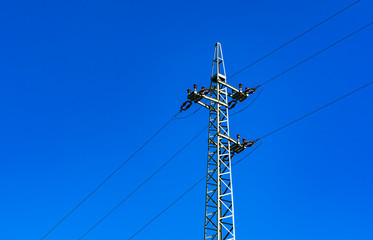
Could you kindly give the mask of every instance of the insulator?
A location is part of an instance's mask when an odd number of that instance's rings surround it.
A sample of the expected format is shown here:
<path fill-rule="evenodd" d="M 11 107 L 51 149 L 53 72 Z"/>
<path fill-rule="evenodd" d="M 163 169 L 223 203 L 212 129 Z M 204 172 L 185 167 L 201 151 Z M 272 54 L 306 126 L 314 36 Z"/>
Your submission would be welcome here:
<path fill-rule="evenodd" d="M 192 102 L 191 101 L 187 101 L 185 102 L 184 102 L 180 108 L 180 111 L 183 111 L 188 109 L 188 107 L 189 109 L 192 104 Z"/>

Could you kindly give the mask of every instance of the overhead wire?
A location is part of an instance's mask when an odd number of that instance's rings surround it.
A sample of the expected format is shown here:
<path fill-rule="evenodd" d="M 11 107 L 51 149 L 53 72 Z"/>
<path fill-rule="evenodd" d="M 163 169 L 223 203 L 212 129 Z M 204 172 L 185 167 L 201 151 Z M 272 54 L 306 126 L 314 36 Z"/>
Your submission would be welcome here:
<path fill-rule="evenodd" d="M 113 176 L 132 158 L 143 148 L 157 135 L 168 125 L 177 117 L 180 112 L 176 114 L 170 119 L 155 133 L 143 144 L 129 157 L 123 162 L 112 172 L 99 184 L 87 195 L 77 204 L 63 217 L 45 234 L 40 238 L 40 240 L 44 239 L 55 229 L 63 222 L 74 212 L 85 202 Z"/>
<path fill-rule="evenodd" d="M 99 185 L 77 204 L 61 219 L 39 240 L 43 239 L 47 236 L 57 227 L 64 221 L 75 211 L 86 201 L 118 171 L 135 155 L 172 121 L 180 112 L 174 116 L 153 135 L 139 148 L 125 161 L 116 169 L 105 179 Z M 333 18 L 344 11 L 351 7 L 360 1 L 360 0 L 353 3 L 331 16 L 297 36 L 279 47 L 260 58 L 227 78 L 231 78 L 236 75 L 250 67 L 284 47 L 294 41 L 311 31 L 322 24 Z M 258 86 L 262 86 L 272 80 L 280 76 L 303 63 L 309 60 L 322 52 L 326 51 L 326 50 L 358 32 L 371 25 L 373 22 L 372 22 L 362 28 L 361 28 L 342 39 L 333 44 L 310 57 L 297 64 L 281 73 L 270 79 Z M 233 114 L 232 115 L 236 114 L 242 111 L 248 107 L 248 106 Z M 186 117 L 188 117 L 194 114 L 200 110 L 200 108 L 194 112 L 190 115 Z M 257 96 L 249 106 L 253 103 L 261 92 L 261 90 Z"/>
<path fill-rule="evenodd" d="M 303 64 L 331 48 L 338 44 L 354 35 L 372 25 L 373 21 L 356 30 L 342 38 L 335 42 L 329 45 L 325 48 L 321 50 L 306 58 L 287 69 L 276 75 L 270 78 L 257 86 L 255 87 L 257 88 L 261 88 L 259 92 L 252 102 L 248 105 L 242 109 L 232 114 L 232 116 L 241 112 L 251 106 L 257 99 L 261 93 L 264 85 L 278 78 L 288 72 Z M 189 115 L 185 117 L 185 118 L 190 116 L 196 113 L 203 106 L 200 106 L 196 111 Z M 177 119 L 181 119 L 183 118 L 179 118 Z M 356 1 L 354 4 L 357 3 Z M 238 74 L 239 72 L 235 73 Z"/>
<path fill-rule="evenodd" d="M 250 104 L 238 111 L 232 114 L 232 116 L 239 113 L 243 111 L 252 105 L 262 92 L 263 88 L 264 85 L 272 81 L 286 73 L 290 71 L 313 58 L 329 49 L 343 41 L 361 31 L 373 24 L 373 21 L 358 29 L 328 46 L 325 48 L 306 58 L 289 68 L 285 70 L 271 78 L 258 85 L 256 88 L 261 88 L 258 94 Z"/>
<path fill-rule="evenodd" d="M 272 131 L 266 134 L 259 138 L 260 139 L 266 138 L 267 137 L 289 126 L 311 115 L 333 104 L 363 89 L 367 87 L 373 83 L 373 81 L 370 82 L 346 94 L 324 105 L 292 121 L 284 125 L 279 128 Z"/>
<path fill-rule="evenodd" d="M 194 188 L 205 179 L 205 176 L 201 178 L 194 184 L 182 194 L 176 199 L 168 206 L 158 214 L 154 217 L 141 228 L 135 233 L 128 238 L 127 240 L 131 240 L 133 238 L 139 233 L 142 231 L 158 218 L 170 208 L 177 202 L 182 198 Z"/>
<path fill-rule="evenodd" d="M 202 107 L 203 106 L 199 106 L 195 111 L 188 115 L 187 116 L 175 118 L 176 119 L 185 119 L 193 115 L 199 111 Z"/>
<path fill-rule="evenodd" d="M 358 29 L 339 40 L 335 42 L 323 49 L 319 51 L 305 59 L 301 61 L 289 68 L 271 78 L 267 80 L 259 85 L 257 86 L 263 86 L 268 83 L 279 77 L 293 69 L 310 60 L 313 58 L 329 49 L 345 40 L 359 32 L 372 25 L 373 23 L 373 21 Z"/>
<path fill-rule="evenodd" d="M 278 51 L 284 47 L 295 41 L 306 34 L 310 32 L 324 23 L 330 20 L 346 10 L 350 8 L 359 2 L 361 1 L 359 0 L 358 0 L 349 5 L 332 15 L 325 19 L 319 23 L 315 25 L 288 41 L 283 44 L 279 47 L 271 51 L 262 57 L 256 60 L 243 68 L 230 76 L 226 79 L 229 79 L 237 75 L 247 69 L 251 67 L 262 60 L 269 56 Z"/>
<path fill-rule="evenodd" d="M 367 87 L 372 84 L 373 84 L 373 81 L 370 82 L 342 96 L 316 109 L 280 127 L 268 133 L 257 139 L 259 143 L 255 148 L 239 160 L 233 164 L 231 165 L 233 166 L 237 165 L 250 155 L 262 145 L 262 139 L 271 135 L 297 122 L 323 109 L 349 96 Z M 141 232 L 153 222 L 163 214 L 169 209 L 177 202 L 180 200 L 188 193 L 200 183 L 205 179 L 205 175 L 189 188 L 175 200 L 163 210 L 144 225 L 129 238 L 126 240 L 129 240 L 133 238 Z"/>
<path fill-rule="evenodd" d="M 189 141 L 181 148 L 170 158 L 164 163 L 156 170 L 145 180 L 123 199 L 97 222 L 87 231 L 79 238 L 77 239 L 82 239 L 90 232 L 96 227 L 112 213 L 119 207 L 124 203 L 135 193 L 144 185 L 151 179 L 167 165 L 180 153 L 189 145 L 199 136 L 208 128 L 206 127 L 203 129 Z"/>
<path fill-rule="evenodd" d="M 373 22 L 370 22 L 370 23 L 359 29 L 346 36 L 343 38 L 332 44 L 320 51 L 304 60 L 303 60 L 292 67 L 275 76 L 263 83 L 258 86 L 259 87 L 261 87 L 274 79 L 279 77 L 293 69 L 298 66 L 306 62 L 312 58 L 316 56 L 339 43 L 366 28 L 372 24 L 373 24 Z M 99 224 L 95 224 L 93 228 L 88 231 L 94 230 L 93 229 Z M 198 134 L 200 134 L 208 127 L 206 127 Z M 100 221 L 101 222 L 107 217 L 103 217 L 103 219 L 98 221 Z M 113 212 L 111 210 L 109 215 Z M 256 140 L 260 140 L 262 138 L 260 138 Z M 118 208 L 116 206 L 114 210 Z M 240 111 L 235 114 L 242 112 Z M 234 115 L 233 113 L 232 115 Z"/>
<path fill-rule="evenodd" d="M 264 85 L 274 80 L 297 67 L 310 60 L 329 49 L 345 40 L 359 32 L 372 25 L 373 21 L 358 29 L 342 38 L 323 49 L 297 63 L 289 68 L 274 76 L 265 81 L 257 86 L 256 88 L 261 88 L 259 92 L 252 102 L 248 105 L 240 110 L 232 114 L 232 116 L 239 113 L 243 111 L 252 105 L 262 92 L 263 88 Z"/>
<path fill-rule="evenodd" d="M 182 198 L 199 184 L 207 177 L 204 176 L 201 178 L 196 182 L 189 188 L 177 198 L 169 205 L 154 217 L 144 225 L 137 231 L 126 240 L 130 240 L 132 239 L 141 232 L 153 222 L 162 215 L 170 208 Z M 260 143 L 251 151 L 238 161 L 235 163 L 231 165 L 234 166 L 238 164 L 243 160 L 250 155 L 261 146 L 262 142 L 260 140 Z"/>
<path fill-rule="evenodd" d="M 193 115 L 199 111 L 202 107 L 202 105 L 198 107 L 195 111 L 190 114 L 186 116 L 181 117 L 177 117 L 174 119 L 185 119 Z"/>
<path fill-rule="evenodd" d="M 286 73 L 306 62 L 336 45 L 343 41 L 359 32 L 373 24 L 373 21 L 362 27 L 333 43 L 325 48 L 306 58 L 289 68 L 274 76 L 260 84 L 255 88 L 261 88 L 259 92 L 252 102 L 248 104 L 248 105 L 236 112 L 232 114 L 232 116 L 239 113 L 243 111 L 252 105 L 257 99 L 261 93 L 264 85 L 272 81 Z M 239 73 L 238 71 L 237 74 Z"/>

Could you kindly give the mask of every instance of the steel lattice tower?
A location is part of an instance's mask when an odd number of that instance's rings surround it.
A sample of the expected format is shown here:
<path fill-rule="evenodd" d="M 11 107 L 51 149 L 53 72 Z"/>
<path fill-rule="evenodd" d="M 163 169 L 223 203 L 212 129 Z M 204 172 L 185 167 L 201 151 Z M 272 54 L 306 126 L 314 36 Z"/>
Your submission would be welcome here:
<path fill-rule="evenodd" d="M 233 201 L 233 191 L 232 182 L 229 131 L 228 102 L 228 94 L 226 82 L 226 75 L 222 50 L 219 42 L 215 46 L 211 77 L 210 96 L 215 100 L 210 100 L 208 151 L 206 190 L 205 215 L 205 224 L 204 239 L 231 240 L 235 240 L 234 212 Z"/>
<path fill-rule="evenodd" d="M 231 167 L 231 158 L 236 154 L 254 145 L 256 141 L 246 141 L 244 138 L 241 144 L 238 136 L 236 141 L 229 136 L 229 123 L 228 110 L 233 108 L 238 102 L 242 102 L 255 92 L 256 88 L 246 88 L 242 91 L 242 84 L 240 84 L 238 89 L 228 84 L 227 81 L 221 44 L 217 42 L 215 45 L 211 76 L 211 86 L 207 89 L 203 87 L 197 92 L 197 85 L 194 83 L 194 91 L 188 90 L 188 99 L 181 107 L 181 111 L 186 110 L 195 102 L 210 110 L 209 119 L 208 152 L 206 189 L 205 210 L 204 240 L 235 240 L 234 210 L 233 203 L 233 193 Z M 203 103 L 202 99 L 210 100 L 210 104 Z M 230 88 L 231 93 L 227 92 Z M 227 98 L 231 98 L 230 102 Z"/>

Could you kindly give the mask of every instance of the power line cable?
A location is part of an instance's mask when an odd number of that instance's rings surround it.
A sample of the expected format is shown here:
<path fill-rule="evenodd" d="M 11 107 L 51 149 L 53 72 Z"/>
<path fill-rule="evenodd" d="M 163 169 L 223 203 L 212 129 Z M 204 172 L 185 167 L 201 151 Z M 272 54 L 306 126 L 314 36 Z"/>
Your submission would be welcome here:
<path fill-rule="evenodd" d="M 240 163 L 241 162 L 250 155 L 262 145 L 262 139 L 271 135 L 307 117 L 321 110 L 322 109 L 327 107 L 345 98 L 350 95 L 359 91 L 373 83 L 373 81 L 372 81 L 348 93 L 343 96 L 332 101 L 310 112 L 295 120 L 290 122 L 275 130 L 263 136 L 258 139 L 259 143 L 255 148 L 235 163 L 231 165 L 234 166 Z M 163 214 L 177 202 L 182 198 L 194 188 L 201 182 L 206 178 L 204 177 L 203 177 L 194 184 L 168 206 L 144 225 L 129 238 L 126 240 L 129 240 L 133 238 L 141 232 L 153 222 Z"/>
<path fill-rule="evenodd" d="M 363 27 L 351 33 L 343 38 L 332 44 L 320 51 L 310 57 L 307 58 L 296 64 L 290 68 L 276 75 L 258 86 L 257 87 L 264 87 L 262 86 L 277 78 L 290 71 L 296 67 L 304 63 L 323 52 L 339 43 L 357 33 L 366 28 L 372 24 L 373 24 L 373 21 Z M 100 222 L 107 217 L 105 215 L 101 221 L 100 219 Z M 208 127 L 206 127 L 199 133 L 201 133 Z M 254 102 L 255 102 L 256 99 L 253 100 L 253 101 L 249 106 Z M 94 227 L 98 225 L 97 223 L 91 230 L 88 231 L 91 231 Z M 241 111 L 234 113 L 236 114 L 240 112 L 242 112 Z M 257 99 L 258 97 L 259 93 L 256 97 Z M 174 119 L 176 116 L 175 114 Z M 258 140 L 261 139 L 260 137 Z M 264 88 L 260 89 L 262 90 Z M 259 94 L 261 92 L 260 90 Z M 115 210 L 117 208 L 116 206 Z M 110 212 L 109 216 L 111 214 Z M 245 109 L 247 108 L 246 106 Z M 232 116 L 234 115 L 233 113 Z"/>
<path fill-rule="evenodd" d="M 87 231 L 78 239 L 82 239 L 90 232 L 96 227 L 112 213 L 125 202 L 134 194 L 144 185 L 160 171 L 168 164 L 180 153 L 189 145 L 199 136 L 208 128 L 206 127 L 203 129 L 188 142 L 180 149 L 170 158 L 162 165 L 155 171 L 144 181 L 129 194 L 123 199 L 113 208 L 106 214 L 96 223 Z"/>
<path fill-rule="evenodd" d="M 199 136 L 209 127 L 205 126 L 202 130 L 180 149 L 169 159 L 159 168 L 149 177 L 134 190 L 122 200 L 115 206 L 97 222 L 86 232 L 79 238 L 77 239 L 80 240 L 84 238 L 84 237 L 96 227 L 110 215 L 125 202 L 136 192 L 147 182 L 163 168 L 173 159 L 189 145 Z M 252 101 L 249 105 L 237 112 L 233 114 L 232 115 L 232 116 L 246 109 L 254 103 L 260 94 L 263 89 L 262 87 L 258 94 Z M 201 107 L 191 114 L 185 117 L 188 117 L 192 115 L 198 111 L 202 106 Z M 178 201 L 176 199 L 175 203 Z M 189 191 L 192 189 L 188 190 Z M 168 209 L 164 210 L 165 211 Z"/>
<path fill-rule="evenodd" d="M 262 57 L 256 60 L 240 70 L 228 77 L 227 79 L 231 78 L 242 72 L 247 69 L 251 67 L 262 60 L 269 56 L 278 51 L 284 47 L 295 41 L 306 34 L 310 32 L 324 23 L 330 20 L 346 10 L 358 3 L 361 0 L 357 0 L 359 1 L 354 2 L 336 13 L 325 19 L 319 23 L 310 28 L 299 35 L 290 40 L 283 44 L 279 47 L 273 50 Z"/>
<path fill-rule="evenodd" d="M 239 113 L 243 111 L 252 105 L 257 99 L 261 93 L 264 85 L 272 81 L 286 73 L 290 71 L 313 58 L 329 49 L 343 41 L 361 31 L 373 24 L 373 21 L 358 29 L 328 46 L 325 48 L 319 51 L 307 58 L 299 62 L 291 67 L 276 75 L 262 83 L 257 86 L 257 88 L 261 87 L 261 89 L 258 94 L 250 104 L 242 109 L 232 114 L 232 116 Z M 356 1 L 354 4 L 357 3 Z"/>
<path fill-rule="evenodd" d="M 146 142 L 138 149 L 137 149 L 133 155 L 132 155 L 124 162 L 113 172 L 101 183 L 90 193 L 81 201 L 67 214 L 56 224 L 43 236 L 40 240 L 44 239 L 47 236 L 59 225 L 68 217 L 75 211 L 87 200 L 103 185 L 118 171 L 138 152 L 148 143 L 175 118 L 180 112 L 173 117 L 163 126 Z M 316 56 L 332 47 L 346 39 L 366 28 L 373 24 L 373 21 L 363 27 L 357 30 L 336 42 L 304 60 L 300 62 L 288 69 L 275 76 L 261 84 L 257 87 L 260 87 L 275 79 L 279 77 L 300 65 L 306 62 Z"/>
<path fill-rule="evenodd" d="M 337 41 L 325 48 L 319 51 L 307 58 L 301 61 L 289 68 L 269 79 L 256 87 L 259 88 L 257 87 L 262 87 L 266 84 L 279 77 L 291 70 L 299 66 L 315 57 L 343 41 L 359 32 L 373 24 L 373 21 L 359 29 L 353 32 L 341 39 Z M 233 76 L 238 74 L 248 68 L 252 66 L 261 60 L 275 52 L 288 44 L 293 41 L 294 41 L 299 38 L 299 37 L 312 30 L 323 23 L 332 18 L 332 17 L 329 17 L 329 18 L 320 23 L 297 37 L 286 43 L 279 48 L 278 48 L 270 53 L 261 58 L 260 58 L 226 79 L 233 77 Z M 263 89 L 264 88 L 262 88 L 256 98 L 247 106 L 237 112 L 233 113 L 232 116 L 237 113 L 241 112 L 252 105 L 259 96 Z M 198 109 L 191 114 L 184 117 L 180 117 L 176 119 L 184 119 L 189 117 L 193 115 L 200 110 L 202 106 L 201 105 Z M 337 15 L 355 4 L 360 1 L 360 0 L 356 2 L 355 2 L 337 13 L 333 15 L 333 17 Z"/>
<path fill-rule="evenodd" d="M 147 227 L 154 221 L 164 213 L 170 208 L 177 202 L 182 198 L 194 188 L 206 178 L 204 177 L 203 177 L 200 179 L 188 189 L 182 194 L 174 201 L 157 215 L 153 218 L 128 239 L 129 240 L 133 238 L 139 233 L 145 229 Z"/>
<path fill-rule="evenodd" d="M 304 63 L 308 61 L 327 50 L 343 41 L 361 31 L 373 24 L 373 21 L 353 32 L 348 35 L 337 41 L 325 48 L 319 51 L 307 58 L 301 61 L 289 68 L 282 72 L 267 80 L 258 86 L 263 86 L 266 84 L 279 77 L 293 69 Z"/>
<path fill-rule="evenodd" d="M 149 221 L 144 225 L 136 232 L 132 235 L 126 240 L 130 240 L 133 238 L 141 232 L 153 222 L 162 215 L 177 202 L 182 198 L 194 188 L 203 181 L 206 177 L 204 176 L 201 178 L 194 184 L 189 188 L 182 194 L 169 205 L 163 210 Z M 242 161 L 244 159 L 250 155 L 258 148 L 259 148 L 262 143 L 261 141 L 259 145 L 258 145 L 251 151 L 245 156 L 235 163 L 231 165 L 233 166 L 236 165 Z"/>
<path fill-rule="evenodd" d="M 193 115 L 199 111 L 202 107 L 201 105 L 198 109 L 197 107 L 197 110 L 196 110 L 192 113 L 188 115 L 183 117 L 178 117 L 174 119 L 185 119 Z"/>
<path fill-rule="evenodd" d="M 144 225 L 136 232 L 129 238 L 126 240 L 130 240 L 133 238 L 137 235 L 147 227 L 164 213 L 188 193 L 206 178 L 204 175 L 201 179 L 200 179 L 194 184 L 189 188 L 174 201 L 168 206 L 158 214 L 149 221 Z M 261 146 L 262 142 L 260 140 L 260 143 L 251 151 L 238 161 L 235 163 L 231 165 L 234 166 L 238 164 L 243 160 L 250 155 Z"/>
<path fill-rule="evenodd" d="M 174 119 L 185 119 L 193 115 L 199 111 L 202 107 L 203 106 L 199 106 L 195 111 L 188 115 L 183 117 L 177 117 Z M 204 104 L 205 103 L 207 102 L 203 100 Z"/>
<path fill-rule="evenodd" d="M 85 197 L 77 204 L 62 218 L 42 237 L 41 236 L 40 240 L 44 239 L 56 228 L 64 221 L 74 212 L 86 201 L 99 189 L 114 175 L 132 158 L 144 147 L 169 124 L 172 120 L 176 118 L 176 116 L 181 112 L 179 112 L 176 114 L 169 120 L 155 133 L 140 147 L 128 158 L 123 162 L 111 173 L 95 188 Z"/>
<path fill-rule="evenodd" d="M 337 102 L 351 95 L 352 94 L 357 92 L 367 87 L 373 83 L 373 81 L 370 82 L 346 94 L 341 97 L 334 100 L 312 111 L 284 125 L 277 129 L 272 131 L 273 132 L 268 133 L 258 139 L 262 139 L 271 135 L 293 124 L 315 113 Z"/>

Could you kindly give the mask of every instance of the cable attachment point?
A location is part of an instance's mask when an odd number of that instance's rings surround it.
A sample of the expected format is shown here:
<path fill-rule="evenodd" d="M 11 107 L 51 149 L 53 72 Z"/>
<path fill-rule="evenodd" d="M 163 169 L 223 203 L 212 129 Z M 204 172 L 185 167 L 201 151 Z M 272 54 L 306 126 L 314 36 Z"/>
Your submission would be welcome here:
<path fill-rule="evenodd" d="M 231 148 L 231 157 L 233 158 L 234 155 L 240 153 L 246 149 L 246 148 L 251 147 L 256 143 L 259 139 L 258 139 L 251 141 L 246 141 L 246 139 L 244 138 L 242 139 L 242 143 L 240 143 L 240 136 L 238 133 L 237 137 L 237 141 L 231 145 L 230 150 Z"/>
<path fill-rule="evenodd" d="M 197 91 L 197 84 L 194 84 L 194 91 L 188 91 L 188 95 L 187 98 L 192 101 L 196 103 L 203 99 L 203 96 L 207 94 L 211 91 L 211 89 L 207 89 L 204 87 L 202 87 L 200 91 Z"/>
<path fill-rule="evenodd" d="M 246 87 L 245 90 L 242 90 L 243 85 L 240 82 L 238 91 L 232 89 L 232 93 L 231 96 L 233 99 L 230 104 L 233 104 L 230 109 L 237 105 L 232 103 L 236 103 L 238 101 L 242 102 L 243 101 L 247 99 L 249 95 L 255 93 L 255 92 L 257 88 L 250 88 Z"/>

